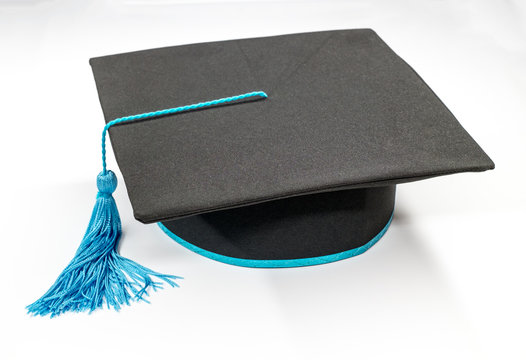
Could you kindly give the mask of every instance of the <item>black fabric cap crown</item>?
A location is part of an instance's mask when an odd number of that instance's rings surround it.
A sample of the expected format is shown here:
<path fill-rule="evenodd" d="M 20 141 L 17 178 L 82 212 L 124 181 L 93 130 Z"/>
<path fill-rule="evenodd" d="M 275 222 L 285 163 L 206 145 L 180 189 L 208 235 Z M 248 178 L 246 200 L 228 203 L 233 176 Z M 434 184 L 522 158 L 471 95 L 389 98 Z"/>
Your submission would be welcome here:
<path fill-rule="evenodd" d="M 177 46 L 94 58 L 91 62 L 106 121 L 123 116 L 163 109 L 260 90 L 270 95 L 267 100 L 212 108 L 114 127 L 110 131 L 111 141 L 137 220 L 148 223 L 311 193 L 394 184 L 465 171 L 482 171 L 495 167 L 492 162 L 422 79 L 370 29 L 308 33 Z"/>

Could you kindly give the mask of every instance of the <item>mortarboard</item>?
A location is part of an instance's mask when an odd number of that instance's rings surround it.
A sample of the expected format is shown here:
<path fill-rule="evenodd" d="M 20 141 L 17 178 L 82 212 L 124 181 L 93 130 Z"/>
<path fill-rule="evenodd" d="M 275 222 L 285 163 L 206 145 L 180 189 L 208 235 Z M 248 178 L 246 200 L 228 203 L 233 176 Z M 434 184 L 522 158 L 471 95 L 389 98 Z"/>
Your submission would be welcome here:
<path fill-rule="evenodd" d="M 147 289 L 161 287 L 155 276 L 173 286 L 177 277 L 157 273 L 117 254 L 116 245 L 120 237 L 120 220 L 111 194 L 116 186 L 116 176 L 105 167 L 105 137 L 108 130 L 117 162 L 123 176 L 136 219 L 144 223 L 157 223 L 166 234 L 182 245 L 204 256 L 230 264 L 255 267 L 284 267 L 313 265 L 339 260 L 363 253 L 382 237 L 391 222 L 397 184 L 461 172 L 494 169 L 494 164 L 417 73 L 390 49 L 373 30 L 359 29 L 309 33 L 184 45 L 94 58 L 90 60 L 106 123 L 103 133 L 103 170 L 97 178 L 99 192 L 91 221 L 77 254 L 52 287 L 42 298 L 28 307 L 30 313 L 53 316 L 69 310 L 93 310 L 106 304 L 117 309 L 135 299 L 144 299 Z"/>

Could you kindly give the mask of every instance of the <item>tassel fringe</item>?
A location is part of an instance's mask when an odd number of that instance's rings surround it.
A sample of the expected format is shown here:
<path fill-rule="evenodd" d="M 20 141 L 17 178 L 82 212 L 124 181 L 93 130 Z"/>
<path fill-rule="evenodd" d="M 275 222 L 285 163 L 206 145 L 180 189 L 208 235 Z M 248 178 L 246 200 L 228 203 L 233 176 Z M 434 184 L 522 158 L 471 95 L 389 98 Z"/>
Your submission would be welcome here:
<path fill-rule="evenodd" d="M 125 304 L 129 305 L 132 301 L 147 301 L 148 289 L 161 289 L 164 282 L 173 287 L 178 286 L 175 281 L 182 278 L 176 276 L 161 274 L 138 264 L 131 260 L 121 256 L 117 252 L 118 242 L 121 236 L 121 222 L 115 201 L 112 195 L 117 185 L 117 178 L 112 171 L 102 171 L 97 178 L 97 185 L 99 190 L 89 225 L 75 256 L 48 291 L 38 300 L 27 307 L 28 313 L 38 315 L 54 317 L 63 313 L 71 311 L 78 312 L 87 311 L 91 312 L 104 306 L 118 310 Z M 154 277 L 162 281 L 153 281 Z"/>

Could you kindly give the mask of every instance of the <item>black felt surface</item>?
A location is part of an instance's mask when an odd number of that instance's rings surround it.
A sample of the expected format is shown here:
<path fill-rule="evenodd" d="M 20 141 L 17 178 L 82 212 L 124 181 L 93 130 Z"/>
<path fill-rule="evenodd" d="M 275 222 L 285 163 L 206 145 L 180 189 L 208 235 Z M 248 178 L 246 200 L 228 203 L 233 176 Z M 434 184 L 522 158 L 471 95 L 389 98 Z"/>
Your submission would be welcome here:
<path fill-rule="evenodd" d="M 339 191 L 295 197 L 262 203 L 254 205 L 202 214 L 162 223 L 174 234 L 200 248 L 214 253 L 237 258 L 259 260 L 284 260 L 324 256 L 338 253 L 359 247 L 372 240 L 386 225 L 393 211 L 395 196 L 395 186 L 389 186 Z"/>
<path fill-rule="evenodd" d="M 179 106 L 259 90 L 267 91 L 267 100 L 192 112 L 115 127 L 110 130 L 111 141 L 137 220 L 148 223 L 309 193 L 401 183 L 439 175 L 468 171 L 481 171 L 493 168 L 493 163 L 418 75 L 370 29 L 311 33 L 180 46 L 94 58 L 91 62 L 106 122 L 122 116 Z"/>

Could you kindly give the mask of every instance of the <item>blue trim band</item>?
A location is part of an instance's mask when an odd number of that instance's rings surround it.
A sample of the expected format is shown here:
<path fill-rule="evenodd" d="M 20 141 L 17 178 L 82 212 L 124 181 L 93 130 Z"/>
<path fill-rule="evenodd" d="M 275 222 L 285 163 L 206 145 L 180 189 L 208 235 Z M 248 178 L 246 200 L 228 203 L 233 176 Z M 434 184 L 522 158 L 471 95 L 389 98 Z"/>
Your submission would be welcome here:
<path fill-rule="evenodd" d="M 157 223 L 160 228 L 171 238 L 184 247 L 198 254 L 217 261 L 233 265 L 245 267 L 266 268 L 279 268 L 296 267 L 316 265 L 338 261 L 362 254 L 380 240 L 389 227 L 392 221 L 393 216 L 392 214 L 386 225 L 375 237 L 365 244 L 359 247 L 338 253 L 323 256 L 297 259 L 273 260 L 262 260 L 235 258 L 211 252 L 196 246 L 180 238 L 164 226 L 161 222 Z"/>

